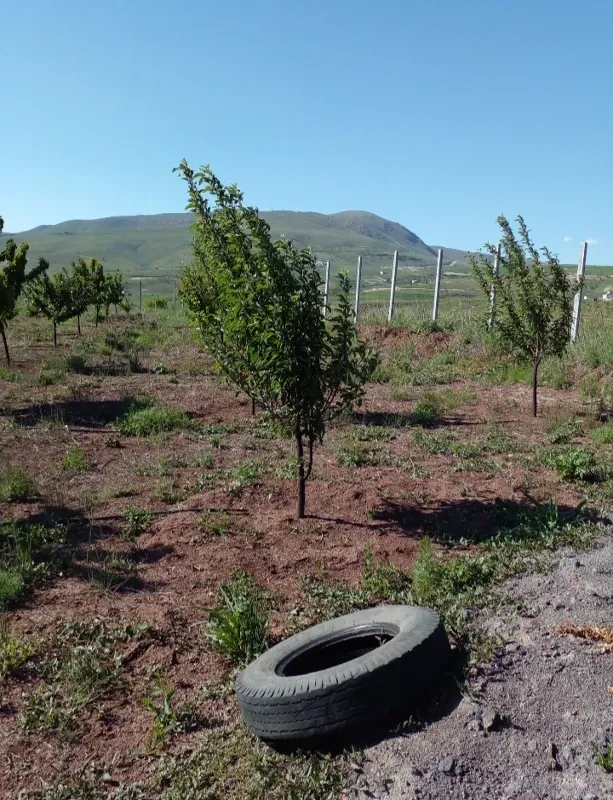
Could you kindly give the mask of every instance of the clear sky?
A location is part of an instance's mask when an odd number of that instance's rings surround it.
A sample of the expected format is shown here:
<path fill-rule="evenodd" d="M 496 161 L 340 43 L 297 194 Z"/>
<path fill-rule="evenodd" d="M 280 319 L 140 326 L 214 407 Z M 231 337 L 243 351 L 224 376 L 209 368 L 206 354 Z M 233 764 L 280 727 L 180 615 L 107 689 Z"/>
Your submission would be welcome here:
<path fill-rule="evenodd" d="M 2 59 L 0 146 L 0 209 L 9 232 L 70 219 L 184 210 L 185 186 L 171 171 L 184 155 L 194 166 L 209 161 L 222 180 L 240 184 L 248 201 L 262 209 L 313 210 L 328 213 L 348 209 L 366 209 L 404 224 L 429 243 L 471 249 L 496 236 L 495 216 L 524 214 L 539 244 L 547 244 L 565 260 L 576 261 L 580 240 L 592 239 L 588 262 L 613 264 L 613 0 L 232 0 L 0 0 Z"/>

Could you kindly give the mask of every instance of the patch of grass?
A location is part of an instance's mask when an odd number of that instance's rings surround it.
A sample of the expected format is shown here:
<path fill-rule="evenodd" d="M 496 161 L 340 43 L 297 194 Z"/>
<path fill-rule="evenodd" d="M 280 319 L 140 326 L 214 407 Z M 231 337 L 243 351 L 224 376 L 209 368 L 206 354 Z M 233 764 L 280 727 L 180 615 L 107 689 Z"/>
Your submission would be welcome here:
<path fill-rule="evenodd" d="M 228 487 L 228 491 L 232 494 L 240 495 L 245 488 L 256 483 L 261 476 L 263 471 L 261 464 L 257 461 L 249 460 L 227 471 L 227 475 L 230 480 Z"/>
<path fill-rule="evenodd" d="M 351 468 L 367 466 L 374 466 L 379 464 L 379 459 L 380 445 L 375 441 L 363 441 L 347 440 L 338 450 L 338 461 L 340 466 Z"/>
<path fill-rule="evenodd" d="M 61 467 L 66 470 L 75 473 L 82 473 L 87 472 L 91 469 L 91 465 L 85 454 L 81 448 L 73 444 L 69 449 L 67 454 L 60 462 Z"/>
<path fill-rule="evenodd" d="M 412 425 L 423 427 L 433 427 L 439 424 L 442 420 L 444 407 L 439 396 L 433 393 L 427 392 L 422 395 L 420 400 L 414 407 L 410 415 Z"/>
<path fill-rule="evenodd" d="M 208 732 L 200 746 L 195 750 L 162 758 L 158 767 L 156 796 L 163 800 L 201 800 L 205 798 L 231 800 L 332 800 L 343 797 L 349 781 L 351 758 L 348 754 L 337 757 L 315 754 L 281 755 L 252 737 L 241 724 L 228 728 Z"/>
<path fill-rule="evenodd" d="M 24 585 L 24 580 L 22 574 L 16 569 L 0 569 L 0 609 L 5 607 L 10 603 L 17 599 L 22 593 Z"/>
<path fill-rule="evenodd" d="M 38 492 L 35 482 L 28 477 L 22 468 L 18 467 L 8 467 L 0 472 L 0 502 L 18 502 L 27 500 L 37 496 Z"/>
<path fill-rule="evenodd" d="M 4 380 L 8 382 L 19 382 L 22 377 L 19 373 L 4 367 L 0 367 L 0 380 Z"/>
<path fill-rule="evenodd" d="M 583 434 L 583 427 L 581 421 L 573 417 L 567 420 L 561 422 L 555 425 L 549 430 L 548 435 L 549 442 L 554 445 L 569 444 L 575 438 Z"/>
<path fill-rule="evenodd" d="M 185 412 L 179 409 L 162 406 L 150 405 L 146 407 L 138 406 L 128 411 L 126 415 L 115 424 L 115 428 L 124 435 L 143 437 L 150 437 L 174 431 L 186 431 L 194 428 L 194 422 Z"/>
<path fill-rule="evenodd" d="M 206 451 L 201 451 L 198 455 L 197 461 L 197 465 L 202 468 L 209 469 L 214 466 L 214 456 L 212 452 Z"/>
<path fill-rule="evenodd" d="M 138 637 L 145 632 L 146 626 L 111 627 L 105 619 L 96 618 L 88 622 L 71 622 L 62 624 L 37 667 L 42 681 L 25 695 L 20 719 L 21 727 L 26 731 L 46 731 L 67 739 L 73 735 L 85 710 L 93 706 L 120 684 L 122 660 L 118 645 L 123 642 Z"/>
<path fill-rule="evenodd" d="M 87 566 L 88 572 L 88 582 L 93 586 L 101 590 L 110 592 L 117 591 L 136 579 L 136 566 L 125 554 L 118 552 L 103 553 L 101 558 L 88 558 Z"/>
<path fill-rule="evenodd" d="M 580 378 L 579 387 L 580 395 L 586 400 L 593 400 L 599 396 L 600 392 L 600 383 L 598 375 L 593 373 L 588 373 Z"/>
<path fill-rule="evenodd" d="M 146 530 L 153 520 L 153 515 L 146 510 L 141 508 L 130 506 L 124 510 L 123 516 L 124 520 L 121 529 L 121 537 L 128 540 L 134 540 Z"/>
<path fill-rule="evenodd" d="M 593 441 L 599 444 L 613 444 L 613 422 L 609 422 L 592 429 L 589 434 L 589 438 Z"/>
<path fill-rule="evenodd" d="M 560 477 L 568 481 L 580 481 L 593 482 L 601 480 L 604 477 L 602 468 L 597 463 L 594 454 L 587 447 L 569 445 L 552 456 L 551 463 L 554 468 Z"/>
<path fill-rule="evenodd" d="M 289 461 L 278 467 L 275 473 L 275 476 L 280 479 L 289 480 L 296 479 L 298 474 L 298 462 L 296 457 L 292 456 Z"/>
<path fill-rule="evenodd" d="M 0 618 L 0 688 L 5 679 L 12 674 L 14 674 L 36 654 L 38 649 L 32 642 L 28 642 L 13 636 L 9 633 L 8 624 L 3 614 Z"/>
<path fill-rule="evenodd" d="M 198 521 L 199 527 L 212 536 L 219 537 L 227 535 L 230 529 L 230 515 L 225 511 L 212 512 L 208 511 L 202 515 Z"/>
<path fill-rule="evenodd" d="M 141 493 L 141 489 L 137 487 L 133 487 L 122 485 L 111 487 L 106 491 L 106 495 L 109 499 L 126 498 L 136 496 Z"/>
<path fill-rule="evenodd" d="M 154 687 L 142 698 L 142 704 L 146 710 L 152 713 L 155 719 L 152 729 L 148 737 L 146 747 L 148 753 L 160 753 L 168 736 L 193 731 L 198 725 L 197 715 L 189 705 L 185 704 L 177 708 L 174 701 L 176 690 L 158 671 Z"/>
<path fill-rule="evenodd" d="M 59 567 L 65 563 L 67 555 L 65 549 L 67 530 L 65 526 L 52 524 L 5 523 L 0 525 L 0 604 L 5 605 L 18 599 L 24 590 L 51 575 Z"/>
<path fill-rule="evenodd" d="M 206 636 L 214 648 L 230 661 L 239 665 L 247 664 L 267 649 L 269 637 L 267 605 L 264 594 L 249 575 L 240 572 L 235 574 L 231 581 L 221 584 L 218 594 L 218 607 L 211 612 Z"/>
<path fill-rule="evenodd" d="M 171 480 L 167 480 L 157 485 L 155 491 L 155 497 L 159 500 L 169 505 L 173 505 L 186 499 L 187 495 L 187 491 L 184 489 L 178 488 L 175 481 Z"/>
<path fill-rule="evenodd" d="M 594 745 L 593 750 L 594 760 L 597 766 L 601 767 L 605 772 L 609 773 L 613 772 L 613 743 L 608 743 L 603 745 Z"/>

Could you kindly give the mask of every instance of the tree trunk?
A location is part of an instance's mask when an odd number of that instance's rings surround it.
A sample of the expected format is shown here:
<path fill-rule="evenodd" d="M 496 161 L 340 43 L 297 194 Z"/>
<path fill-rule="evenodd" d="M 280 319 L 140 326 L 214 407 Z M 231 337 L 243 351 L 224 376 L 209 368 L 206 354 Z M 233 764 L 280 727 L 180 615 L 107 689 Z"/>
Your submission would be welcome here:
<path fill-rule="evenodd" d="M 55 322 L 53 322 L 53 335 L 54 347 L 57 347 L 57 326 Z"/>
<path fill-rule="evenodd" d="M 538 370 L 540 365 L 540 361 L 534 361 L 533 364 L 532 389 L 532 407 L 533 417 L 537 417 L 537 399 L 538 377 Z"/>
<path fill-rule="evenodd" d="M 251 411 L 252 416 L 255 416 L 256 412 L 256 403 L 255 398 L 252 398 Z"/>
<path fill-rule="evenodd" d="M 77 327 L 79 337 L 81 335 L 80 316 L 81 315 L 77 315 Z"/>
<path fill-rule="evenodd" d="M 302 434 L 298 425 L 295 430 L 296 449 L 298 465 L 298 482 L 297 517 L 300 519 L 304 518 L 305 514 L 305 482 L 304 453 L 302 437 Z"/>
<path fill-rule="evenodd" d="M 10 364 L 10 358 L 8 346 L 5 333 L 4 326 L 0 326 L 0 331 L 2 338 L 7 364 Z"/>

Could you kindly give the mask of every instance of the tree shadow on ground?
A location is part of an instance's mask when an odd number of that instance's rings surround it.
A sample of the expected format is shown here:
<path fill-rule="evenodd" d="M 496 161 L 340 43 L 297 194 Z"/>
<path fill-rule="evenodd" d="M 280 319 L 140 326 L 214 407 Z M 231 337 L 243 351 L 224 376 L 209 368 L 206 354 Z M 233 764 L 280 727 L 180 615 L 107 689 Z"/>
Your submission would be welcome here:
<path fill-rule="evenodd" d="M 35 405 L 14 410 L 1 412 L 1 416 L 12 416 L 17 427 L 28 428 L 39 424 L 50 423 L 76 425 L 97 429 L 102 428 L 124 416 L 135 405 L 135 398 L 129 397 L 118 400 L 74 400 L 62 402 Z"/>
<path fill-rule="evenodd" d="M 483 425 L 479 422 L 450 416 L 434 419 L 425 425 L 418 415 L 411 413 L 372 411 L 366 411 L 364 412 L 357 412 L 352 415 L 352 423 L 356 425 L 363 425 L 369 427 L 412 428 L 416 429 L 427 428 L 433 428 L 455 426 L 468 426 Z"/>
<path fill-rule="evenodd" d="M 407 535 L 418 537 L 428 535 L 436 541 L 449 544 L 485 542 L 505 530 L 519 529 L 522 525 L 551 531 L 571 521 L 593 522 L 600 517 L 596 512 L 584 509 L 582 504 L 575 507 L 550 503 L 540 503 L 526 495 L 523 500 L 495 498 L 492 502 L 472 499 L 442 500 L 419 505 L 386 499 L 374 513 L 373 519 L 383 524 L 383 529 L 395 530 L 399 528 Z"/>
<path fill-rule="evenodd" d="M 118 547 L 120 528 L 116 523 L 124 517 L 113 517 L 97 519 L 88 517 L 81 512 L 62 506 L 40 506 L 27 516 L 16 521 L 0 520 L 0 564 L 3 550 L 21 553 L 35 565 L 44 565 L 45 582 L 60 581 L 65 577 L 86 581 L 101 588 L 117 591 L 153 590 L 160 585 L 144 581 L 138 574 L 138 564 L 154 564 L 175 552 L 174 547 L 154 544 L 149 547 L 140 547 L 135 541 L 127 548 Z"/>

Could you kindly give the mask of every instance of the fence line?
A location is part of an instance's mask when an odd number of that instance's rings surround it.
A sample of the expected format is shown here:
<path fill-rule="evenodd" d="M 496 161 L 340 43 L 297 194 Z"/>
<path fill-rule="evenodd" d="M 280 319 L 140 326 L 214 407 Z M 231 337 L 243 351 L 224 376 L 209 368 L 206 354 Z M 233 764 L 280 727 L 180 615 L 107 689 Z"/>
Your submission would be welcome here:
<path fill-rule="evenodd" d="M 398 265 L 398 250 L 395 250 L 393 257 L 392 276 L 388 314 L 388 322 L 391 322 L 394 314 L 395 296 L 396 284 Z"/>
<path fill-rule="evenodd" d="M 490 289 L 490 308 L 488 322 L 488 329 L 492 331 L 494 323 L 494 311 L 496 299 L 496 287 L 493 282 Z M 497 245 L 493 268 L 495 276 L 499 275 L 501 255 L 501 243 Z"/>
<path fill-rule="evenodd" d="M 361 282 L 362 266 L 362 256 L 358 256 L 357 268 L 356 283 L 355 306 L 354 314 L 355 316 L 355 322 L 357 323 L 359 317 L 360 295 Z"/>
<path fill-rule="evenodd" d="M 579 334 L 581 310 L 581 306 L 583 294 L 583 281 L 585 273 L 588 245 L 588 241 L 582 243 L 577 271 L 577 279 L 579 283 L 579 287 L 574 299 L 573 312 L 573 318 L 571 328 L 571 341 L 576 342 Z"/>
<path fill-rule="evenodd" d="M 432 317 L 432 320 L 436 322 L 438 318 L 440 288 L 442 274 L 443 260 L 443 249 L 439 247 L 438 254 L 435 283 L 434 297 Z"/>

